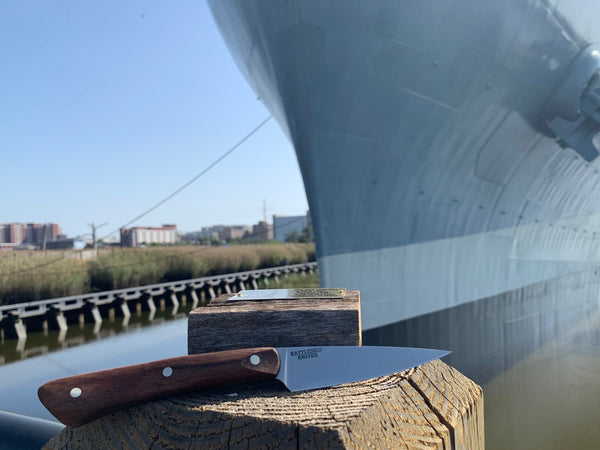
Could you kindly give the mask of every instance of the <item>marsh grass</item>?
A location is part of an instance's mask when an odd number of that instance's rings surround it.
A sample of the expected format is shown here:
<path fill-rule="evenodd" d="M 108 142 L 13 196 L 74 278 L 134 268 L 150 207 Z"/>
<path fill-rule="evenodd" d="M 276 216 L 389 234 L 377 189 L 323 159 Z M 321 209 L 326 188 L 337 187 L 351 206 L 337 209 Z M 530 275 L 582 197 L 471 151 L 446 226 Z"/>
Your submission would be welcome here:
<path fill-rule="evenodd" d="M 96 259 L 89 261 L 62 258 L 62 252 L 12 252 L 0 253 L 0 304 L 15 303 L 145 285 L 277 266 L 315 260 L 314 244 L 266 245 L 244 245 L 225 247 L 208 247 L 188 246 L 115 249 L 104 252 Z"/>

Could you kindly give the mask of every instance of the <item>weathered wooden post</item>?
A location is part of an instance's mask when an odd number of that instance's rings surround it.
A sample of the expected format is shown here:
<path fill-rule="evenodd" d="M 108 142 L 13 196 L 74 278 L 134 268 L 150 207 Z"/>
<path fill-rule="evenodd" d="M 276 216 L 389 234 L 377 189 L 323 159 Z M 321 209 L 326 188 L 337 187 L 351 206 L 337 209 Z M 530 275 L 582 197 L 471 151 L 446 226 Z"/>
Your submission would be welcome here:
<path fill-rule="evenodd" d="M 360 300 L 358 291 L 337 290 L 339 295 L 325 294 L 336 290 L 295 289 L 297 290 L 286 290 L 244 291 L 240 294 L 225 294 L 214 299 L 207 307 L 194 309 L 190 314 L 188 321 L 188 353 L 192 354 L 240 348 L 267 346 L 354 345 L 361 345 L 360 314 Z M 261 296 L 272 296 L 279 291 L 287 291 L 298 298 L 267 298 L 261 300 Z"/>
<path fill-rule="evenodd" d="M 452 368 L 438 360 L 401 373 L 325 389 L 291 393 L 277 382 L 226 386 L 139 405 L 108 414 L 85 425 L 67 428 L 49 443 L 46 448 L 84 447 L 137 448 L 351 448 L 412 448 L 479 449 L 484 447 L 482 389 Z M 242 295 L 226 294 L 214 299 L 209 306 L 192 311 L 189 316 L 188 337 L 189 354 L 239 348 L 266 346 L 360 345 L 360 300 L 357 290 L 288 290 L 246 291 Z"/>
<path fill-rule="evenodd" d="M 199 298 L 194 287 L 190 286 L 186 291 L 186 296 L 190 296 L 189 297 L 192 301 L 192 308 L 194 309 L 198 307 L 199 302 Z"/>
<path fill-rule="evenodd" d="M 117 296 L 116 300 L 115 300 L 114 304 L 119 307 L 120 311 L 119 315 L 123 317 L 128 319 L 131 315 L 131 310 L 130 312 L 129 306 L 127 302 L 127 298 L 124 296 Z"/>
<path fill-rule="evenodd" d="M 27 336 L 27 332 L 24 324 L 18 314 L 9 313 L 2 318 L 0 325 L 3 331 L 3 338 L 16 339 L 20 341 L 24 341 Z"/>
<path fill-rule="evenodd" d="M 46 319 L 48 324 L 48 328 L 54 330 L 67 330 L 68 326 L 66 318 L 61 310 L 53 307 L 49 307 L 46 315 Z"/>
<path fill-rule="evenodd" d="M 96 324 L 102 324 L 102 317 L 98 307 L 96 304 L 90 302 L 86 302 L 83 308 L 83 311 L 86 322 L 90 322 Z"/>

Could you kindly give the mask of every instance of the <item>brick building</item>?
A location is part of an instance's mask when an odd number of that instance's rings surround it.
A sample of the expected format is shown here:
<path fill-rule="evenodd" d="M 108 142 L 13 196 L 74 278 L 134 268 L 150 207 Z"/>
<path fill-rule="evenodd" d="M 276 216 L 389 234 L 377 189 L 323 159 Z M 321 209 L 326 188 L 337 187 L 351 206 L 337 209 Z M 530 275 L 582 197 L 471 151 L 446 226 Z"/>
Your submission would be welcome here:
<path fill-rule="evenodd" d="M 234 239 L 240 239 L 246 236 L 250 231 L 250 227 L 246 226 L 238 225 L 240 226 L 227 226 L 221 229 L 218 234 L 218 239 L 222 241 L 228 241 Z"/>
<path fill-rule="evenodd" d="M 0 225 L 0 243 L 19 244 L 30 244 L 41 245 L 44 240 L 44 230 L 45 232 L 45 237 L 47 242 L 56 239 L 62 232 L 61 227 L 55 223 L 48 223 L 44 224 L 40 223 L 5 223 Z"/>
<path fill-rule="evenodd" d="M 273 239 L 273 226 L 265 221 L 261 221 L 254 225 L 253 226 L 253 231 L 252 233 L 253 237 L 263 240 L 268 240 Z"/>

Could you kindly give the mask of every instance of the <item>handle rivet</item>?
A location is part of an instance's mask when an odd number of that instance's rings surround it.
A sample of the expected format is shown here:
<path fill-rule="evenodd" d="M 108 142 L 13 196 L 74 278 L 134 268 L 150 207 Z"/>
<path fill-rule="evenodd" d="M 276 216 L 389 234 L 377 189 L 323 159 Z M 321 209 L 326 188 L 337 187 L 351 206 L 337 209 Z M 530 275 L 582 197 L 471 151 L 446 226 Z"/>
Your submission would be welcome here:
<path fill-rule="evenodd" d="M 162 375 L 165 377 L 170 377 L 172 375 L 173 371 L 174 370 L 170 367 L 165 367 L 162 372 Z"/>
<path fill-rule="evenodd" d="M 82 391 L 80 388 L 76 387 L 70 391 L 70 396 L 73 398 L 77 398 L 81 395 Z"/>
<path fill-rule="evenodd" d="M 252 365 L 258 365 L 260 362 L 260 358 L 259 356 L 255 354 L 250 357 L 250 361 Z"/>

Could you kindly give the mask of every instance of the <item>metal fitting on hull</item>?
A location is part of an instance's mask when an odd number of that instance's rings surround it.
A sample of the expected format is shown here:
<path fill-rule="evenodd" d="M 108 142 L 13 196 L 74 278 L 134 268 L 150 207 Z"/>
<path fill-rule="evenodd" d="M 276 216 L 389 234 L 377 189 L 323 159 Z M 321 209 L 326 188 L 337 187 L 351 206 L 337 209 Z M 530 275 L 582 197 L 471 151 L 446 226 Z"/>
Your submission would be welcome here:
<path fill-rule="evenodd" d="M 563 147 L 568 147 L 573 149 L 588 161 L 594 160 L 600 153 L 600 47 L 592 44 L 579 54 L 572 64 L 565 79 L 546 108 L 544 115 L 545 124 L 558 139 L 559 144 Z"/>

